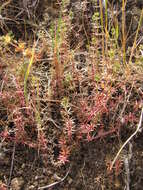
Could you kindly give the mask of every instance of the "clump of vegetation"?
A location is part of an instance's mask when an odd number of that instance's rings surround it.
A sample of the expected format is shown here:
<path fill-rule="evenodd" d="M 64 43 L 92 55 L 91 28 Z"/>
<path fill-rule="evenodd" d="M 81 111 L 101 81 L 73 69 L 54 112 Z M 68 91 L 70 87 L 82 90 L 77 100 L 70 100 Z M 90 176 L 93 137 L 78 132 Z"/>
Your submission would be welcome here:
<path fill-rule="evenodd" d="M 4 34 L 0 37 L 0 53 L 1 57 L 0 74 L 0 132 L 1 142 L 14 142 L 34 148 L 42 155 L 45 164 L 49 164 L 49 157 L 53 165 L 60 166 L 70 161 L 70 157 L 77 147 L 82 143 L 87 143 L 93 141 L 103 140 L 107 138 L 121 138 L 122 133 L 127 133 L 128 137 L 135 131 L 139 121 L 142 108 L 142 46 L 137 44 L 138 35 L 141 25 L 143 14 L 141 14 L 133 45 L 129 50 L 126 46 L 125 18 L 124 11 L 125 5 L 123 0 L 122 7 L 122 30 L 120 34 L 117 16 L 114 21 L 109 18 L 107 12 L 108 8 L 106 3 L 104 10 L 101 1 L 94 13 L 91 22 L 92 33 L 85 48 L 78 47 L 78 43 L 75 49 L 71 49 L 71 40 L 69 37 L 73 27 L 72 18 L 73 13 L 67 10 L 68 1 L 62 1 L 60 5 L 60 12 L 59 17 L 52 24 L 49 30 L 42 34 L 33 35 L 32 40 L 25 41 L 21 39 L 17 40 L 15 35 L 12 31 Z M 1 4 L 1 11 L 5 10 L 7 5 L 12 1 L 8 1 L 4 8 Z M 57 149 L 58 154 L 55 156 L 53 152 L 53 147 Z M 122 45 L 119 44 L 119 38 L 121 34 Z M 53 139 L 51 147 L 49 147 L 49 141 L 51 144 L 51 135 Z M 27 18 L 31 15 L 27 11 Z M 49 152 L 50 148 L 51 154 Z"/>

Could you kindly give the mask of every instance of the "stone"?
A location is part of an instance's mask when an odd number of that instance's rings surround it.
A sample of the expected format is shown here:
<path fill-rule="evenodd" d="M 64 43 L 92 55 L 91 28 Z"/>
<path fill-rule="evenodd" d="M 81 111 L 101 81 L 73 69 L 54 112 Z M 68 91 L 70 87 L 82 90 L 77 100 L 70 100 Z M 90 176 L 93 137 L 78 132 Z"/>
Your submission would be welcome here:
<path fill-rule="evenodd" d="M 24 184 L 24 181 L 22 177 L 15 177 L 17 178 L 13 178 L 11 182 L 11 186 L 12 190 L 21 190 Z"/>

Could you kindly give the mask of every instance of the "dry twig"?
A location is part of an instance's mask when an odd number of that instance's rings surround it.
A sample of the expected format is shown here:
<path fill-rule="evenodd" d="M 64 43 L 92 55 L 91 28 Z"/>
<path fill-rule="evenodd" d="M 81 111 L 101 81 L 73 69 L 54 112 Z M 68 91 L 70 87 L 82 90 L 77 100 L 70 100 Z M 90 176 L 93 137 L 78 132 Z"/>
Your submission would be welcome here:
<path fill-rule="evenodd" d="M 38 190 L 42 190 L 50 188 L 64 181 L 67 177 L 69 173 L 70 169 L 69 167 L 69 169 L 65 176 L 58 181 L 48 185 L 41 187 L 38 188 Z"/>
<path fill-rule="evenodd" d="M 112 162 L 110 169 L 111 171 L 113 167 L 113 166 L 118 158 L 120 154 L 123 149 L 135 135 L 140 131 L 142 123 L 143 117 L 143 106 L 142 108 L 140 118 L 136 131 L 129 137 L 119 150 L 114 159 Z"/>

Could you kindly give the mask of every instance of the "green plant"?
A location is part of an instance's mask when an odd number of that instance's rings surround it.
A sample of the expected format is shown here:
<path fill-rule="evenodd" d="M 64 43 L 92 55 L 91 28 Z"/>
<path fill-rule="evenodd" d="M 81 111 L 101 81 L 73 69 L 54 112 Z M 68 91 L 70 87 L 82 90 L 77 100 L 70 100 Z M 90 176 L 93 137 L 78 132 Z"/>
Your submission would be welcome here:
<path fill-rule="evenodd" d="M 69 161 L 74 148 L 78 145 L 92 141 L 96 141 L 111 137 L 112 135 L 119 138 L 121 134 L 121 130 L 132 130 L 138 121 L 139 116 L 138 113 L 141 108 L 142 95 L 141 80 L 141 74 L 140 66 L 143 60 L 140 56 L 141 46 L 139 46 L 139 51 L 136 47 L 137 38 L 141 22 L 142 15 L 141 15 L 133 46 L 131 50 L 126 48 L 125 13 L 126 1 L 122 0 L 122 44 L 119 46 L 119 26 L 118 17 L 112 13 L 111 14 L 114 19 L 108 16 L 108 0 L 106 2 L 104 11 L 101 0 L 92 16 L 91 23 L 92 31 L 88 39 L 84 49 L 78 47 L 74 49 L 71 47 L 69 34 L 72 30 L 73 25 L 72 21 L 73 17 L 72 12 L 68 13 L 67 7 L 68 1 L 62 1 L 59 18 L 54 20 L 51 27 L 48 32 L 49 37 L 42 35 L 37 37 L 38 41 L 16 41 L 13 35 L 8 33 L 0 39 L 1 50 L 0 48 L 1 58 L 5 66 L 0 67 L 1 74 L 2 72 L 0 97 L 1 97 L 0 103 L 3 112 L 2 117 L 2 129 L 0 133 L 1 138 L 5 141 L 11 140 L 21 144 L 36 148 L 46 162 L 49 154 L 53 159 L 54 164 L 61 165 Z M 58 148 L 58 155 L 53 156 L 53 151 L 51 154 L 47 151 L 55 146 Z M 133 67 L 130 67 L 135 49 L 136 49 L 135 63 Z M 127 57 L 131 51 L 129 64 L 126 68 L 127 61 Z M 6 124 L 3 115 L 7 115 Z M 13 130 L 9 130 L 11 125 Z"/>

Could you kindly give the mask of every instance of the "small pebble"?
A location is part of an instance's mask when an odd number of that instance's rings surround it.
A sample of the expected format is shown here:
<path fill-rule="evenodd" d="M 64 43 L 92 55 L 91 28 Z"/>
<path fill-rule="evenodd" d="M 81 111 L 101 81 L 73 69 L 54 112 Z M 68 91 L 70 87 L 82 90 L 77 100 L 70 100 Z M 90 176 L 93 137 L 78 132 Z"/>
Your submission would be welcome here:
<path fill-rule="evenodd" d="M 24 183 L 24 181 L 22 177 L 18 177 L 20 178 L 17 177 L 15 178 L 13 178 L 11 182 L 11 186 L 12 190 L 21 190 Z"/>

